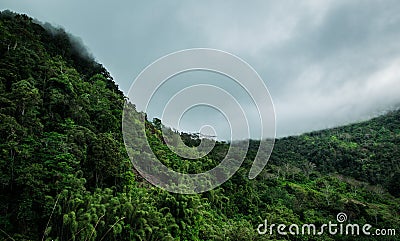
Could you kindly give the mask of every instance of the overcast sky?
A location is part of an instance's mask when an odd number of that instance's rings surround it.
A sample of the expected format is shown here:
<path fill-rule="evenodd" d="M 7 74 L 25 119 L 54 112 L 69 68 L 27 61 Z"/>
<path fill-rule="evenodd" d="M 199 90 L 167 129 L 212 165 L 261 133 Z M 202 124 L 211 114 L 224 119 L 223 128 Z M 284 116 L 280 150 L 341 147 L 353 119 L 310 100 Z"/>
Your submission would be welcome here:
<path fill-rule="evenodd" d="M 200 47 L 220 49 L 236 55 L 248 62 L 260 75 L 269 89 L 275 106 L 278 136 L 292 135 L 366 119 L 388 109 L 397 107 L 400 101 L 400 1 L 342 1 L 338 0 L 326 1 L 247 1 L 180 1 L 121 1 L 99 0 L 93 1 L 61 0 L 1 0 L 0 8 L 27 14 L 41 21 L 65 28 L 68 32 L 80 37 L 96 59 L 108 69 L 121 89 L 127 94 L 130 86 L 135 78 L 146 66 L 166 54 L 183 49 Z M 200 115 L 194 115 L 189 120 L 200 117 L 218 120 L 223 117 L 217 113 L 199 108 Z M 176 81 L 169 84 L 159 96 L 164 96 L 184 87 Z M 191 129 L 190 125 L 200 125 L 188 120 L 183 126 L 187 129 Z M 246 98 L 239 93 L 236 97 L 246 105 Z M 206 75 L 187 76 L 199 81 Z M 158 110 L 154 108 L 154 116 Z"/>

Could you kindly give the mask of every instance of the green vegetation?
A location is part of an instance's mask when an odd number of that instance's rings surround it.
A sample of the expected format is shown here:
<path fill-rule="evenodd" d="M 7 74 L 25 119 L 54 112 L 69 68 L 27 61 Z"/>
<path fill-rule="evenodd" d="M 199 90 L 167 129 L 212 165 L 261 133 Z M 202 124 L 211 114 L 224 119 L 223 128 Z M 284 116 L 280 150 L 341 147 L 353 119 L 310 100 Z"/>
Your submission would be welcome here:
<path fill-rule="evenodd" d="M 134 170 L 126 152 L 121 133 L 122 108 L 126 100 L 104 67 L 94 61 L 74 39 L 63 30 L 38 24 L 29 17 L 4 11 L 0 15 L 0 240 L 272 240 L 394 240 L 396 237 L 352 236 L 339 235 L 305 236 L 259 235 L 255 229 L 268 218 L 268 223 L 298 224 L 311 223 L 318 225 L 335 221 L 338 212 L 345 212 L 353 224 L 371 224 L 374 228 L 395 228 L 400 233 L 400 111 L 394 111 L 369 121 L 277 140 L 271 159 L 264 171 L 254 181 L 247 178 L 258 145 L 258 141 L 251 141 L 245 162 L 236 174 L 219 188 L 202 194 L 192 195 L 172 194 L 150 185 Z M 147 122 L 146 131 L 153 150 L 162 161 L 173 169 L 191 173 L 206 170 L 218 164 L 229 148 L 228 143 L 218 143 L 211 153 L 198 161 L 185 160 L 172 153 L 161 138 L 161 122 Z M 197 135 L 182 134 L 183 140 L 191 146 L 197 146 L 199 142 Z M 136 157 L 145 160 L 149 157 L 138 148 Z M 143 114 L 137 113 L 132 105 L 134 124 Z M 145 140 L 138 139 L 135 145 L 140 146 Z"/>

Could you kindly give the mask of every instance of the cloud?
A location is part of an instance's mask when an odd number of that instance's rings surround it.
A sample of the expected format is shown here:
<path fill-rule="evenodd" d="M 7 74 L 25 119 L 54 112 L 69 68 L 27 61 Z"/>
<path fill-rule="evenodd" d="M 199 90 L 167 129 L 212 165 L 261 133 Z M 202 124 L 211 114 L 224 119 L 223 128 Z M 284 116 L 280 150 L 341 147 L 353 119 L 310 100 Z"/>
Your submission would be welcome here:
<path fill-rule="evenodd" d="M 171 52 L 187 48 L 200 47 L 216 48 L 228 51 L 242 58 L 255 68 L 267 85 L 274 100 L 277 118 L 277 130 L 278 136 L 297 134 L 307 131 L 344 124 L 368 118 L 400 104 L 398 92 L 400 85 L 400 14 L 400 3 L 394 0 L 382 1 L 348 1 L 340 0 L 320 1 L 316 0 L 304 1 L 254 1 L 250 3 L 241 1 L 228 2 L 216 1 L 161 1 L 143 2 L 121 1 L 117 3 L 103 0 L 95 4 L 81 1 L 64 1 L 44 0 L 35 2 L 4 0 L 2 6 L 18 12 L 24 12 L 43 21 L 64 26 L 66 30 L 81 37 L 96 58 L 106 66 L 126 94 L 131 83 L 141 70 L 158 58 Z M 177 84 L 164 92 L 162 99 L 166 99 L 172 90 L 182 89 L 186 84 Z M 216 116 L 211 112 L 207 116 L 202 110 L 201 115 L 186 118 L 189 122 L 195 118 L 207 118 L 211 119 Z M 249 99 L 238 93 L 237 97 L 243 106 L 250 106 Z M 227 91 L 236 92 L 235 87 L 230 87 L 226 81 L 223 86 Z M 162 112 L 155 107 L 154 112 Z M 188 129 L 191 123 L 184 124 Z"/>

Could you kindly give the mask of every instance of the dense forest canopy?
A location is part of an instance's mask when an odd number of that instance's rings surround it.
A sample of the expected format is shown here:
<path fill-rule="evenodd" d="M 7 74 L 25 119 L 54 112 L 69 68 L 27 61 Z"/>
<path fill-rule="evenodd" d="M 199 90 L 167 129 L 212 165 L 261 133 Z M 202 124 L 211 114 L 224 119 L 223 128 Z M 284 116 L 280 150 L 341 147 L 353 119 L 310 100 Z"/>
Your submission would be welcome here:
<path fill-rule="evenodd" d="M 353 223 L 370 224 L 375 228 L 394 228 L 400 231 L 400 111 L 396 110 L 368 121 L 276 140 L 275 147 L 268 165 L 255 180 L 248 180 L 248 173 L 258 146 L 258 141 L 252 140 L 244 164 L 231 179 L 218 188 L 201 194 L 191 195 L 172 194 L 149 184 L 133 168 L 124 145 L 121 130 L 122 109 L 126 99 L 105 68 L 94 60 L 73 36 L 61 29 L 41 24 L 27 16 L 4 11 L 0 15 L 0 236 L 2 240 L 272 240 L 394 240 L 394 237 L 354 236 L 324 234 L 319 236 L 259 235 L 256 228 L 267 219 L 269 223 L 299 224 L 312 223 L 317 225 L 335 221 L 338 213 L 345 212 Z M 169 167 L 182 172 L 195 173 L 210 169 L 219 163 L 229 148 L 229 143 L 217 142 L 211 153 L 199 160 L 187 160 L 171 152 L 162 137 L 161 121 L 146 121 L 146 133 L 154 153 Z M 129 150 L 145 162 L 149 157 L 140 147 L 145 140 L 137 139 L 134 144 L 138 149 Z M 192 147 L 198 146 L 199 136 L 181 132 L 183 142 Z M 145 115 L 137 112 L 131 103 L 133 124 Z"/>

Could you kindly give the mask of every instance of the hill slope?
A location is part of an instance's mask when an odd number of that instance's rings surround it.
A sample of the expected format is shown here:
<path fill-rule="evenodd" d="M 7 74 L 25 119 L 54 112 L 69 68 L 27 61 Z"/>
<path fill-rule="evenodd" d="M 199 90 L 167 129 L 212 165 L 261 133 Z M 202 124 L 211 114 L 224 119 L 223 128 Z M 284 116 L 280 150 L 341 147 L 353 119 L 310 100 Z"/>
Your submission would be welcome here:
<path fill-rule="evenodd" d="M 199 195 L 184 195 L 172 194 L 151 186 L 133 171 L 122 140 L 121 125 L 122 109 L 125 99 L 104 67 L 94 61 L 73 38 L 63 30 L 41 25 L 27 16 L 4 11 L 0 15 L 0 223 L 0 238 L 7 240 L 268 240 L 272 239 L 285 240 L 379 240 L 372 236 L 363 237 L 322 235 L 318 236 L 268 235 L 259 235 L 255 229 L 268 218 L 268 223 L 298 224 L 311 223 L 319 225 L 335 220 L 338 212 L 345 212 L 353 223 L 370 223 L 374 228 L 400 228 L 400 200 L 395 197 L 399 192 L 399 144 L 400 112 L 396 111 L 366 122 L 277 140 L 270 163 L 256 180 L 248 180 L 247 174 L 257 147 L 257 141 L 252 141 L 247 160 L 232 178 L 217 189 Z M 185 160 L 170 152 L 161 137 L 160 123 L 156 121 L 145 125 L 152 148 L 163 162 L 176 170 L 194 172 L 205 170 L 218 164 L 230 146 L 219 142 L 209 155 L 197 161 Z M 186 143 L 198 143 L 197 138 L 183 133 Z M 146 154 L 137 149 L 137 158 L 144 158 Z M 133 119 L 141 114 L 135 112 Z M 138 139 L 136 144 L 146 141 Z M 390 241 L 395 237 L 385 237 Z"/>
<path fill-rule="evenodd" d="M 399 189 L 393 185 L 397 182 L 400 169 L 400 111 L 396 110 L 367 121 L 326 130 L 312 132 L 295 137 L 289 137 L 278 140 L 275 149 L 275 154 L 272 160 L 284 160 L 294 164 L 300 164 L 306 160 L 316 165 L 316 170 L 324 174 L 337 173 L 351 177 L 361 181 L 376 185 L 381 185 L 389 190 L 394 195 L 400 195 Z M 279 164 L 284 164 L 278 161 Z"/>

